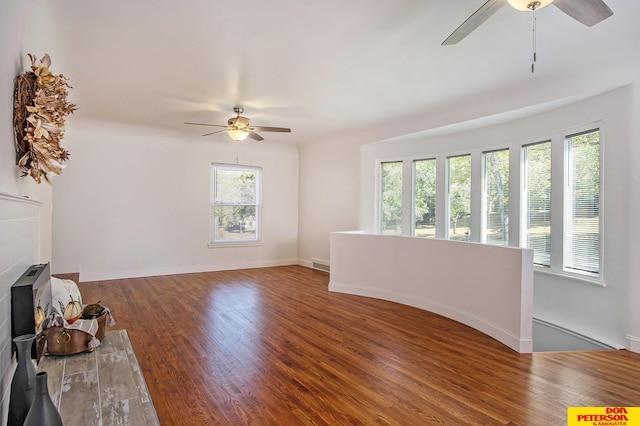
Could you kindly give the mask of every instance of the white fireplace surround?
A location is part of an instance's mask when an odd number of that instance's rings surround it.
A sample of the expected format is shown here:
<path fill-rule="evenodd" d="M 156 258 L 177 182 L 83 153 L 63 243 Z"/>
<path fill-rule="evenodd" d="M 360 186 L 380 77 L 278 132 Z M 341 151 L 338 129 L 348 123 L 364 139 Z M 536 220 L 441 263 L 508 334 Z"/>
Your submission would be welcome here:
<path fill-rule="evenodd" d="M 32 264 L 39 263 L 40 243 L 40 216 L 43 203 L 27 198 L 0 192 L 0 405 L 2 416 L 2 424 L 6 424 L 11 382 L 15 366 L 12 360 L 11 319 L 11 299 L 10 290 L 11 286 Z"/>

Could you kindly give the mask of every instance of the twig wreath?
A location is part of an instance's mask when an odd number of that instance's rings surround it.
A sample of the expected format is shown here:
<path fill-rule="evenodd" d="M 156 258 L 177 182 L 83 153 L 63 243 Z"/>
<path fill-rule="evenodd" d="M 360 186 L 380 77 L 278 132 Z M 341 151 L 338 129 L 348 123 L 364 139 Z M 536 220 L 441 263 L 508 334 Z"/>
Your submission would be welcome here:
<path fill-rule="evenodd" d="M 22 176 L 31 176 L 37 183 L 41 183 L 43 177 L 50 184 L 49 175 L 60 175 L 69 156 L 69 152 L 60 146 L 60 142 L 64 135 L 65 117 L 77 109 L 76 105 L 67 101 L 68 88 L 71 88 L 65 75 L 53 75 L 50 70 L 51 60 L 47 53 L 36 65 L 36 59 L 34 55 L 28 54 L 31 61 L 31 71 L 26 71 L 14 79 L 14 121 L 16 156 L 16 162 L 22 172 Z"/>

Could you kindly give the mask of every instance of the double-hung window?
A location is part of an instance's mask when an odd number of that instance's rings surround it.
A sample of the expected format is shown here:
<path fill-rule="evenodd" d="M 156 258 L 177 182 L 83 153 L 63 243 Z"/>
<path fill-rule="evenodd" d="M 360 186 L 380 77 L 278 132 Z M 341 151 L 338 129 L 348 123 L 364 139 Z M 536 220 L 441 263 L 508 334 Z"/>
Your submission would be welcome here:
<path fill-rule="evenodd" d="M 222 243 L 255 242 L 260 241 L 260 191 L 261 169 L 256 167 L 220 164 L 212 164 L 211 174 L 212 178 L 211 187 L 211 240 L 213 244 Z"/>
<path fill-rule="evenodd" d="M 564 246 L 563 266 L 565 271 L 596 276 L 600 275 L 600 130 L 592 130 L 565 137 L 565 163 L 564 224 Z"/>

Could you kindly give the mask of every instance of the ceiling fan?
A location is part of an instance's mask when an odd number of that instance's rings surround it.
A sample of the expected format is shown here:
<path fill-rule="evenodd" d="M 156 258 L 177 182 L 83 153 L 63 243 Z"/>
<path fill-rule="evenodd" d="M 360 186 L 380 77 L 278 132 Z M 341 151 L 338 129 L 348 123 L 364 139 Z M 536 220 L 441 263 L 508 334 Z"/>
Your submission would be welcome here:
<path fill-rule="evenodd" d="M 517 10 L 534 12 L 534 26 L 535 24 L 535 11 L 544 7 L 552 3 L 562 11 L 574 19 L 585 25 L 590 27 L 610 17 L 613 13 L 609 7 L 601 0 L 488 0 L 453 32 L 449 37 L 442 42 L 442 45 L 449 45 L 456 44 L 462 40 L 494 14 L 503 6 L 508 3 Z"/>
<path fill-rule="evenodd" d="M 264 140 L 263 137 L 256 133 L 256 131 L 272 132 L 291 132 L 290 128 L 259 126 L 249 126 L 249 119 L 239 115 L 244 112 L 244 108 L 240 106 L 235 106 L 233 109 L 236 114 L 236 117 L 229 118 L 226 125 L 222 125 L 199 123 L 186 122 L 183 124 L 217 127 L 219 127 L 223 129 L 202 135 L 206 136 L 226 131 L 233 141 L 243 141 L 248 137 L 254 140 L 259 141 Z"/>

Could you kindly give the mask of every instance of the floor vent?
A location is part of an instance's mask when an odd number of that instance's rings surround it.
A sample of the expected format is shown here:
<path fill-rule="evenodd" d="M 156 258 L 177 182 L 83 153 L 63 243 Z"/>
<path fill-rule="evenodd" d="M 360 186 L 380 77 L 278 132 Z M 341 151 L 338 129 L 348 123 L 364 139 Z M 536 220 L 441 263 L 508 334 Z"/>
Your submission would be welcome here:
<path fill-rule="evenodd" d="M 330 272 L 330 266 L 328 261 L 319 259 L 312 258 L 312 268 L 318 270 L 326 272 Z"/>

